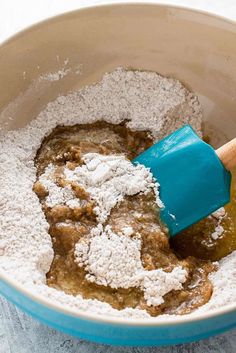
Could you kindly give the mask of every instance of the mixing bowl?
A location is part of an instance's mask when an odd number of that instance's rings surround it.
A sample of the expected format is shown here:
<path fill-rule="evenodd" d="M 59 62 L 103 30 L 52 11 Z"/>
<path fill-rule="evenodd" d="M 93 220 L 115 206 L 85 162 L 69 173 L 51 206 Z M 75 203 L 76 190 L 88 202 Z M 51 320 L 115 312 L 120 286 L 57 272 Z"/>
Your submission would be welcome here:
<path fill-rule="evenodd" d="M 49 101 L 72 90 L 99 80 L 102 74 L 119 66 L 156 71 L 164 75 L 173 76 L 179 79 L 189 88 L 198 94 L 204 109 L 204 119 L 205 129 L 212 137 L 215 147 L 226 140 L 236 136 L 236 24 L 216 16 L 187 9 L 168 6 L 140 4 L 122 4 L 89 8 L 59 16 L 38 24 L 18 34 L 0 46 L 0 114 L 1 127 L 9 129 L 22 127 L 37 115 Z M 222 332 L 236 326 L 236 304 L 227 306 L 195 316 L 173 317 L 169 319 L 159 319 L 151 320 L 107 317 L 79 311 L 75 312 L 31 293 L 2 272 L 0 280 L 0 291 L 4 296 L 23 310 L 48 325 L 78 337 L 104 343 L 123 345 L 159 345 L 193 341 Z"/>

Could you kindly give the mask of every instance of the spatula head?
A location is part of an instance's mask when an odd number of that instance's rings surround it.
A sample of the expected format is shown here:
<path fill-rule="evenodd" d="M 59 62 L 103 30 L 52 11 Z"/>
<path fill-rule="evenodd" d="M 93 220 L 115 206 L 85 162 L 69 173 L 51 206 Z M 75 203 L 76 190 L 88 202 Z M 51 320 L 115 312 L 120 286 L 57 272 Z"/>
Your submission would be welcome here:
<path fill-rule="evenodd" d="M 230 201 L 230 190 L 231 174 L 225 168 L 211 146 L 201 140 L 188 124 L 151 147 L 136 158 L 133 162 L 142 164 L 149 168 L 160 185 L 160 197 L 164 204 L 164 208 L 160 209 L 160 214 L 162 221 L 166 224 L 169 229 L 170 236 L 174 236 L 181 231 L 205 217 L 224 205 Z"/>

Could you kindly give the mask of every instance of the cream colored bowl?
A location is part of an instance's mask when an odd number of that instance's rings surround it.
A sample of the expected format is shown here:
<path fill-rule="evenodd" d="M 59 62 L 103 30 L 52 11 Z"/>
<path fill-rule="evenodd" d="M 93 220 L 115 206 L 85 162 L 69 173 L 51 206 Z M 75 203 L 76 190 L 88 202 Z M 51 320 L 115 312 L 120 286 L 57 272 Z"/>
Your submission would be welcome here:
<path fill-rule="evenodd" d="M 215 146 L 236 135 L 236 23 L 205 13 L 168 6 L 135 4 L 131 5 L 125 4 L 90 8 L 66 14 L 38 24 L 16 35 L 0 47 L 0 117 L 1 127 L 12 129 L 24 126 L 39 113 L 48 102 L 63 94 L 99 80 L 104 73 L 120 66 L 156 71 L 164 75 L 174 76 L 179 79 L 198 95 L 204 108 L 206 131 L 218 130 L 220 134 L 213 134 Z M 45 323 L 76 336 L 101 342 L 128 345 L 151 345 L 170 344 L 195 340 L 226 330 L 236 325 L 236 304 L 192 317 L 173 318 L 166 320 L 122 319 L 96 315 L 92 313 L 76 312 L 34 295 L 5 275 L 1 273 L 0 284 L 0 292 L 24 310 Z M 51 74 L 51 80 L 45 80 L 46 74 L 59 72 L 59 76 Z"/>

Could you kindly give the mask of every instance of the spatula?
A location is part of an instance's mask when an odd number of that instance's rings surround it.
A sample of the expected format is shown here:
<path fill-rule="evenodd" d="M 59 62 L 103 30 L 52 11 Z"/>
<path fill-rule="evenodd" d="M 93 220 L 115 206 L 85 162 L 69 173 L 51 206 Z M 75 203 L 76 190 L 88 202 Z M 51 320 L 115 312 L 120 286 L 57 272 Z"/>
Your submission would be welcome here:
<path fill-rule="evenodd" d="M 201 140 L 191 127 L 190 125 L 186 125 L 152 146 L 133 160 L 135 164 L 139 163 L 144 165 L 150 169 L 156 179 L 160 184 L 160 197 L 163 202 L 164 206 L 160 211 L 160 215 L 162 220 L 169 229 L 170 236 L 174 236 L 181 231 L 205 217 L 229 202 L 230 198 L 230 191 L 231 175 L 230 171 L 236 164 L 236 139 L 232 140 L 215 151 L 210 145 Z"/>

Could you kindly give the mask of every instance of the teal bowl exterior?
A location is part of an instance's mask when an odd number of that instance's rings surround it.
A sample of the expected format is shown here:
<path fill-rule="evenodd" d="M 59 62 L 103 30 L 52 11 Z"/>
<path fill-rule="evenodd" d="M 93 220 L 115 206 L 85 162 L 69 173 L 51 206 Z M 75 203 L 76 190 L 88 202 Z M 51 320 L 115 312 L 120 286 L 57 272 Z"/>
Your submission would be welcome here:
<path fill-rule="evenodd" d="M 141 324 L 139 320 L 126 321 L 126 323 L 120 323 L 118 319 L 111 320 L 107 320 L 101 316 L 93 319 L 89 318 L 83 318 L 81 315 L 71 314 L 60 308 L 55 309 L 52 305 L 48 305 L 38 300 L 33 299 L 10 284 L 3 280 L 0 280 L 0 292 L 10 301 L 25 312 L 41 322 L 51 327 L 78 338 L 93 341 L 99 343 L 124 346 L 155 346 L 170 345 L 191 342 L 203 339 L 220 333 L 230 329 L 236 327 L 236 310 L 232 310 L 226 311 L 220 314 L 212 315 L 204 319 L 200 318 L 189 318 L 186 320 L 180 320 L 175 322 L 167 320 L 158 322 L 158 320 L 146 322 L 143 319 Z"/>

